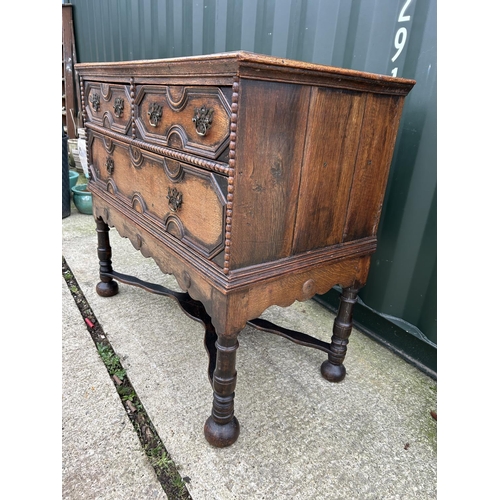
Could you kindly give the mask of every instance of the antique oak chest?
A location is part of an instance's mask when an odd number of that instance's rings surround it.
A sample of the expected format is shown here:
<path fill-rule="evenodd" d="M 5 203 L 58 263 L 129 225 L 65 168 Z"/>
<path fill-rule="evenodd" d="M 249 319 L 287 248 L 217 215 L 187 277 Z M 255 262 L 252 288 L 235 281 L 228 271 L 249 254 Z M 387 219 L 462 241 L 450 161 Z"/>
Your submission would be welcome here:
<path fill-rule="evenodd" d="M 100 279 L 96 289 L 100 296 L 112 296 L 118 292 L 117 280 L 175 298 L 188 315 L 205 324 L 205 342 L 209 358 L 209 375 L 213 390 L 213 410 L 204 427 L 208 443 L 220 447 L 235 443 L 240 427 L 234 413 L 237 337 L 247 322 L 257 328 L 283 336 L 299 344 L 321 350 L 328 354 L 320 370 L 324 378 L 336 383 L 345 377 L 344 359 L 352 326 L 352 310 L 358 291 L 366 282 L 371 254 L 375 251 L 377 229 L 404 99 L 415 81 L 287 60 L 245 52 L 236 52 L 206 56 L 111 63 L 77 64 L 80 84 L 94 214 L 97 226 Z M 327 292 L 335 285 L 342 287 L 339 311 L 335 319 L 331 344 L 275 325 L 258 317 L 271 305 L 286 306 Z M 153 257 L 162 271 L 174 275 L 184 294 L 115 271 L 111 265 L 110 225 L 148 257 Z"/>

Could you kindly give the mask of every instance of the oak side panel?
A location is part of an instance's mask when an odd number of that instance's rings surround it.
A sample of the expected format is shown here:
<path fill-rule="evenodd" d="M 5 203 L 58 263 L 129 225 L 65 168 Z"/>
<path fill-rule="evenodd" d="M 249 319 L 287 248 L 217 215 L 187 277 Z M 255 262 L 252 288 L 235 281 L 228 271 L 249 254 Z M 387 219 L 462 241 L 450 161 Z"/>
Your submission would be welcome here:
<path fill-rule="evenodd" d="M 238 112 L 234 190 L 234 201 L 231 234 L 230 270 L 283 258 L 291 253 L 302 157 L 305 140 L 305 132 L 310 95 L 310 87 L 306 86 L 241 79 Z"/>
<path fill-rule="evenodd" d="M 365 237 L 376 235 L 379 221 L 391 162 L 404 100 L 402 97 L 373 94 L 367 94 L 365 110 L 353 181 L 350 194 L 343 240 L 345 242 Z"/>
<path fill-rule="evenodd" d="M 334 89 L 314 87 L 312 92 L 304 157 L 293 246 L 293 254 L 309 251 L 342 242 L 345 220 L 360 134 L 366 95 L 359 93 Z"/>

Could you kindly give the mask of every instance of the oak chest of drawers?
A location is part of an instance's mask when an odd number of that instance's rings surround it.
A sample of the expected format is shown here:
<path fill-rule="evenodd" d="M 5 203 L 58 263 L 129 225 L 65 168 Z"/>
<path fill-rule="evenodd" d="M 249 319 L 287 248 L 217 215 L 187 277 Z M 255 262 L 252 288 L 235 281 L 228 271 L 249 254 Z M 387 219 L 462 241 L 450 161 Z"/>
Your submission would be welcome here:
<path fill-rule="evenodd" d="M 371 254 L 376 250 L 376 234 L 403 103 L 414 81 L 298 62 L 244 52 L 208 56 L 113 63 L 78 64 L 87 141 L 88 160 L 97 229 L 101 280 L 96 289 L 102 297 L 116 294 L 118 280 L 175 298 L 187 314 L 205 324 L 210 377 L 214 395 L 212 413 L 205 425 L 205 437 L 214 446 L 230 446 L 238 437 L 239 425 L 234 413 L 237 336 L 246 323 L 328 353 L 320 371 L 327 380 L 338 382 L 345 377 L 344 359 L 352 326 L 352 310 L 359 289 L 366 282 Z M 262 312 L 271 305 L 286 306 L 327 292 L 334 284 L 342 287 L 343 293 L 330 344 L 258 319 Z M 172 273 L 185 293 L 177 293 L 117 272 L 111 266 L 110 225 L 145 255 L 153 257 L 163 272 Z"/>

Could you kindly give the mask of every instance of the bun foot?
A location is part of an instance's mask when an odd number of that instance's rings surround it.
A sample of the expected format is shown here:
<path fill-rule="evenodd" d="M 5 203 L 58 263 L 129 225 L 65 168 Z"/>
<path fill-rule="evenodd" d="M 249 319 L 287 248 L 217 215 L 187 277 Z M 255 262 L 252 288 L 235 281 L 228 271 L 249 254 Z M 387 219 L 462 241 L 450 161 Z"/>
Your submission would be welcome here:
<path fill-rule="evenodd" d="M 112 280 L 108 282 L 102 282 L 104 281 L 99 282 L 96 286 L 96 291 L 99 296 L 104 297 L 110 297 L 116 295 L 119 291 L 117 282 L 113 280 Z"/>
<path fill-rule="evenodd" d="M 240 428 L 238 420 L 234 416 L 227 424 L 220 424 L 216 423 L 211 415 L 205 423 L 204 430 L 205 437 L 209 443 L 211 445 L 218 448 L 226 447 L 231 445 L 238 439 Z"/>
<path fill-rule="evenodd" d="M 346 374 L 346 370 L 344 364 L 336 365 L 332 364 L 330 361 L 326 360 L 321 364 L 321 373 L 323 377 L 327 380 L 331 382 L 340 382 L 345 378 Z"/>

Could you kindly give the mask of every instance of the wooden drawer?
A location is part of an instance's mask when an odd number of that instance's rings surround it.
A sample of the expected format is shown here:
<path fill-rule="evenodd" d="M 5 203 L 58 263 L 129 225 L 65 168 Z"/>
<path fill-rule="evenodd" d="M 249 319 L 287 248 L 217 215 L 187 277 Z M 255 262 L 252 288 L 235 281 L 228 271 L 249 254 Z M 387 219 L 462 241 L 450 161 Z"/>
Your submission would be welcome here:
<path fill-rule="evenodd" d="M 85 86 L 85 90 L 84 97 L 87 120 L 98 125 L 119 133 L 129 135 L 131 131 L 132 117 L 132 102 L 129 85 L 87 82 Z"/>
<path fill-rule="evenodd" d="M 135 111 L 137 136 L 150 143 L 173 148 L 213 159 L 218 159 L 227 147 L 229 142 L 230 124 L 230 103 L 231 87 L 195 87 L 152 85 L 136 85 Z"/>
<path fill-rule="evenodd" d="M 126 208 L 140 213 L 148 222 L 152 222 L 160 231 L 167 233 L 204 257 L 223 265 L 224 231 L 228 179 L 225 176 L 152 153 L 96 133 L 92 133 L 89 138 L 91 162 L 99 189 L 107 192 Z"/>

